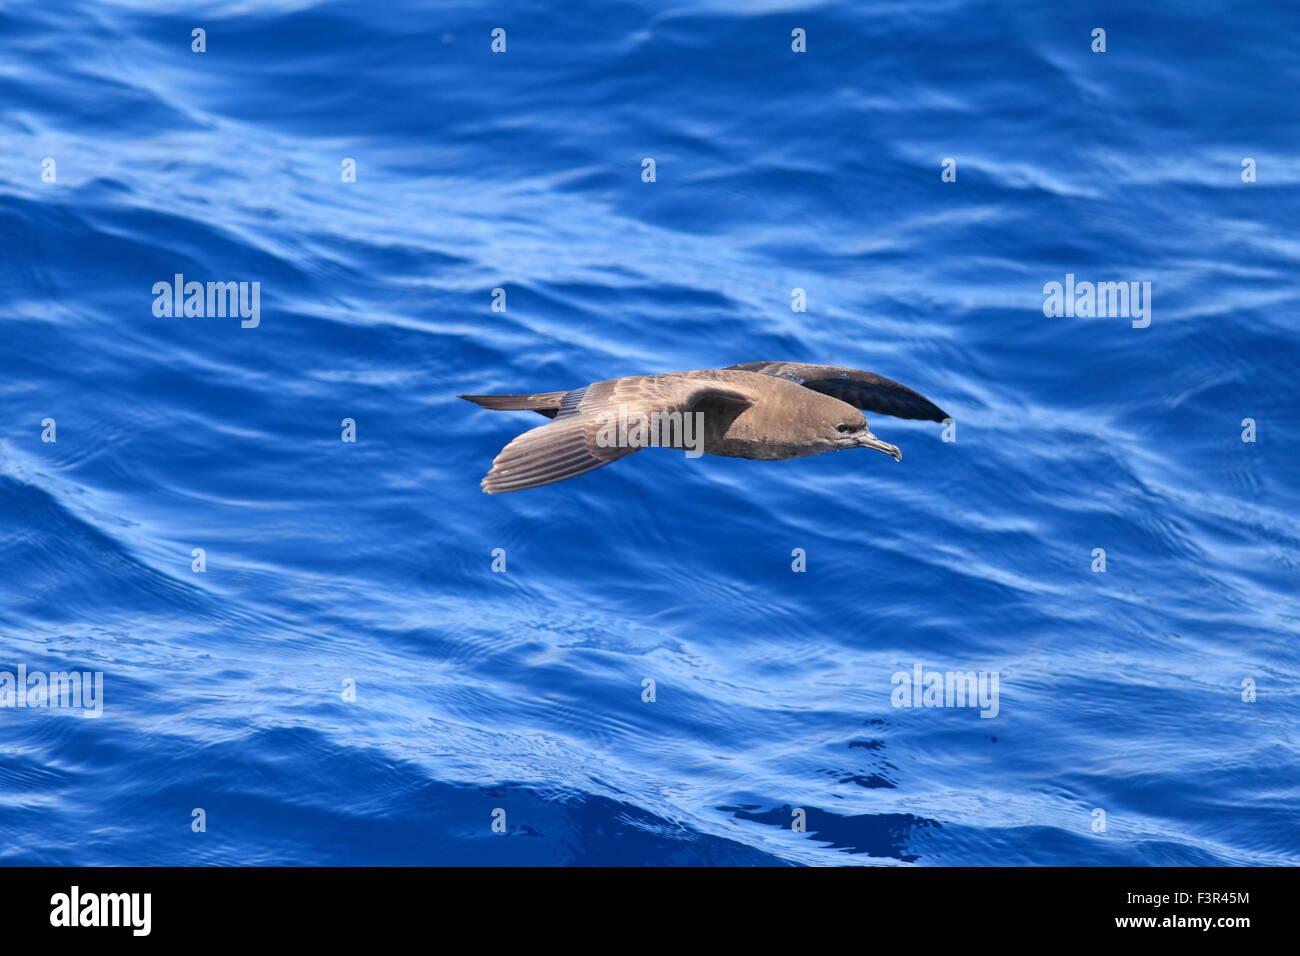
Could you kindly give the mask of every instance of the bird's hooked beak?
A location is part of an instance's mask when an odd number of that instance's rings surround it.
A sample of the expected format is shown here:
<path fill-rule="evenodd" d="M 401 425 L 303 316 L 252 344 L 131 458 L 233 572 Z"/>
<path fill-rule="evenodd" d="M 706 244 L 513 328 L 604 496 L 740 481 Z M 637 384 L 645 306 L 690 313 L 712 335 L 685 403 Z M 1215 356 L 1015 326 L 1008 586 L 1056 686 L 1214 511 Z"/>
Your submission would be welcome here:
<path fill-rule="evenodd" d="M 860 446 L 874 449 L 886 453 L 892 457 L 897 461 L 901 461 L 902 457 L 901 450 L 896 446 L 886 442 L 869 433 L 860 437 L 859 442 Z"/>

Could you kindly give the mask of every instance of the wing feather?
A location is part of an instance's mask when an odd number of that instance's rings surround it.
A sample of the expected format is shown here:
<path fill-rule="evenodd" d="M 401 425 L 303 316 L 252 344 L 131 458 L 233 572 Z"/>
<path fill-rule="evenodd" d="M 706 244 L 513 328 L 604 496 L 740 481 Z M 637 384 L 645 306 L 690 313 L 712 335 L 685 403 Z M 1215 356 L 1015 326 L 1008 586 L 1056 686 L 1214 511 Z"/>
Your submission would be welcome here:
<path fill-rule="evenodd" d="M 950 417 L 942 409 L 915 391 L 896 382 L 871 372 L 843 367 L 783 362 L 752 362 L 728 367 L 729 370 L 747 371 L 783 378 L 845 402 L 862 410 L 907 419 L 942 421 Z"/>
<path fill-rule="evenodd" d="M 485 492 L 493 494 L 523 490 L 563 481 L 601 467 L 636 451 L 640 448 L 610 445 L 602 440 L 601 431 L 609 426 L 612 416 L 693 411 L 701 402 L 716 402 L 737 411 L 749 405 L 745 396 L 715 383 L 670 375 L 623 378 L 598 383 L 565 394 L 553 421 L 517 436 L 498 455 L 480 485 Z"/>

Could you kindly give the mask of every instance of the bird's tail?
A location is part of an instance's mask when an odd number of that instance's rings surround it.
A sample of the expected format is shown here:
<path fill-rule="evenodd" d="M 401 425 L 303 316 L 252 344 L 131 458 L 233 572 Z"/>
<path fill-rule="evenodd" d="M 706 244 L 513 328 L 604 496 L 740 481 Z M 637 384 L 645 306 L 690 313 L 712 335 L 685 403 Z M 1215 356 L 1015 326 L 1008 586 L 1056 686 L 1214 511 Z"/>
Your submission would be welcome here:
<path fill-rule="evenodd" d="M 554 418 L 560 409 L 566 391 L 555 391 L 545 393 L 502 395 L 462 395 L 458 397 L 490 410 L 533 410 L 549 418 Z"/>

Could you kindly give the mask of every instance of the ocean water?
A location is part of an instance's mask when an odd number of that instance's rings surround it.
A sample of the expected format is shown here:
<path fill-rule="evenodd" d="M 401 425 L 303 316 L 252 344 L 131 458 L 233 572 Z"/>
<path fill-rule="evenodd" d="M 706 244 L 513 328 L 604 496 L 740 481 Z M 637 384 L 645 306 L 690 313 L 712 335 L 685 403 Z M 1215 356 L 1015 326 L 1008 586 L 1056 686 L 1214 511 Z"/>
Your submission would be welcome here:
<path fill-rule="evenodd" d="M 1290 865 L 1300 864 L 1297 627 L 1300 617 L 1298 62 L 1299 9 L 1278 4 L 891 2 L 147 2 L 10 0 L 0 8 L 0 671 L 102 673 L 101 708 L 0 707 L 0 860 L 7 864 Z M 477 485 L 499 448 L 541 418 L 476 409 L 456 394 L 556 390 L 608 378 L 778 359 L 868 368 L 918 389 L 953 415 L 954 427 L 870 416 L 875 433 L 904 449 L 901 464 L 868 450 L 764 463 L 650 450 L 565 484 L 489 497 Z M 1151 283 L 1149 319 L 1044 315 L 1044 285 L 1074 281 Z M 156 315 L 154 284 L 185 280 L 260 283 L 257 318 Z M 996 716 L 971 707 L 896 707 L 897 676 L 917 670 L 997 677 Z"/>

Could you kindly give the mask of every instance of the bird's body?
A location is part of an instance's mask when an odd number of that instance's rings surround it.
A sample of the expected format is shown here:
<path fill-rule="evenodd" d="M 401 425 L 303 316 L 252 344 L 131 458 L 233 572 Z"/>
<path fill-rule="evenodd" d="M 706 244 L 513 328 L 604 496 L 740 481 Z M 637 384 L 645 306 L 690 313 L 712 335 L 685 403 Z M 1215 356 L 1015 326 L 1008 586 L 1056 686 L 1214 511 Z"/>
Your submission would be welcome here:
<path fill-rule="evenodd" d="M 873 436 L 859 408 L 903 417 L 942 421 L 948 416 L 911 389 L 871 373 L 831 366 L 763 362 L 725 368 L 610 379 L 572 390 L 520 395 L 459 396 L 487 408 L 499 410 L 534 410 L 554 420 L 519 436 L 498 455 L 481 486 L 491 494 L 550 484 L 590 471 L 649 445 L 683 448 L 689 457 L 698 454 L 768 460 L 799 458 L 850 447 L 871 447 L 901 459 L 901 451 Z"/>

